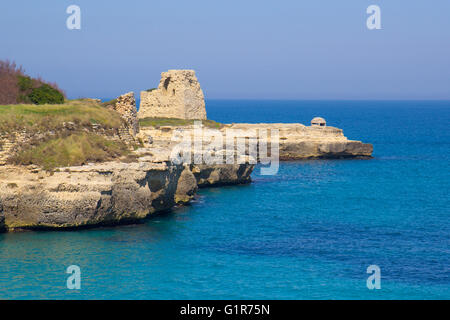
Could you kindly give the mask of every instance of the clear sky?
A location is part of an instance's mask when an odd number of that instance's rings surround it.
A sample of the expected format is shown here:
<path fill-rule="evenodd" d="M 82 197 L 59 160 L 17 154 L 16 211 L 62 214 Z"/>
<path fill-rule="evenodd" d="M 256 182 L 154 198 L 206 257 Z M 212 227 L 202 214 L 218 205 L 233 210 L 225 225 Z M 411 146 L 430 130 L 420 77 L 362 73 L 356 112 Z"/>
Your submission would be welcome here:
<path fill-rule="evenodd" d="M 139 91 L 158 86 L 161 71 L 180 68 L 195 69 L 207 98 L 257 99 L 450 99 L 450 0 L 226 0 L 131 0 L 125 1 L 103 0 L 1 0 L 0 5 L 0 59 L 11 59 L 22 65 L 30 75 L 40 75 L 47 80 L 57 82 L 67 93 L 69 98 L 88 97 L 114 97 L 129 91 Z M 81 30 L 68 30 L 66 26 L 66 8 L 73 3 L 81 8 Z M 373 3 L 381 7 L 381 30 L 368 30 L 366 8 Z"/>

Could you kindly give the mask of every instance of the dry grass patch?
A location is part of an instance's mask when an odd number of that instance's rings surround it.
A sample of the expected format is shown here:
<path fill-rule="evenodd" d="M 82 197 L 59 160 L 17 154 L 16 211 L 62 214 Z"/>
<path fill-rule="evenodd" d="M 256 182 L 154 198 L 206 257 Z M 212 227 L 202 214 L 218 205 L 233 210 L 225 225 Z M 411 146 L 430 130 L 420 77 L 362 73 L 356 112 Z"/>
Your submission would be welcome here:
<path fill-rule="evenodd" d="M 184 126 L 193 125 L 195 121 L 201 121 L 203 125 L 210 128 L 219 129 L 223 127 L 223 124 L 217 122 L 212 120 L 190 120 L 186 119 L 166 118 L 152 118 L 148 118 L 140 119 L 139 122 L 140 126 L 145 127 L 154 126 L 152 127 L 169 126 Z"/>
<path fill-rule="evenodd" d="M 62 167 L 83 165 L 89 162 L 102 162 L 111 160 L 119 157 L 128 156 L 130 152 L 128 147 L 124 142 L 109 140 L 102 136 L 91 133 L 82 132 L 73 134 L 65 137 L 60 137 L 40 143 L 34 146 L 30 146 L 20 151 L 10 159 L 10 162 L 17 165 L 26 165 L 35 164 L 47 170 L 51 170 L 58 167 Z"/>
<path fill-rule="evenodd" d="M 122 125 L 122 120 L 119 114 L 111 110 L 101 107 L 98 103 L 79 100 L 75 100 L 59 105 L 10 105 L 0 106 L 0 131 L 7 132 L 11 132 L 25 130 L 29 132 L 43 132 L 51 130 L 56 130 L 62 127 L 65 122 L 72 122 L 81 127 L 94 124 L 98 124 L 107 129 L 114 128 L 118 128 Z"/>

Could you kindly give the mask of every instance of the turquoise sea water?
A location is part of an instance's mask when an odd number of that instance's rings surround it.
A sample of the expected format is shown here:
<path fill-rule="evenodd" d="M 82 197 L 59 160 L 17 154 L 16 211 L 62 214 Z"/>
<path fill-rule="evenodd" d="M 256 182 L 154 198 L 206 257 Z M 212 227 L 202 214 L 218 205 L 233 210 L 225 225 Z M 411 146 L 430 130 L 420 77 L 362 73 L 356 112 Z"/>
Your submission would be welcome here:
<path fill-rule="evenodd" d="M 202 190 L 192 205 L 136 225 L 67 232 L 30 232 L 0 235 L 0 299 L 52 298 L 73 299 L 251 299 L 450 299 L 450 102 L 236 101 L 207 101 L 208 118 L 223 122 L 296 122 L 307 123 L 315 116 L 324 116 L 330 125 L 342 128 L 348 138 L 374 143 L 374 160 L 328 160 L 284 162 L 276 176 L 260 176 L 258 167 L 253 173 L 253 184 Z M 81 290 L 67 290 L 65 268 L 74 264 L 80 266 L 82 275 Z M 366 268 L 373 263 L 381 268 L 381 290 L 369 290 L 366 286 Z"/>

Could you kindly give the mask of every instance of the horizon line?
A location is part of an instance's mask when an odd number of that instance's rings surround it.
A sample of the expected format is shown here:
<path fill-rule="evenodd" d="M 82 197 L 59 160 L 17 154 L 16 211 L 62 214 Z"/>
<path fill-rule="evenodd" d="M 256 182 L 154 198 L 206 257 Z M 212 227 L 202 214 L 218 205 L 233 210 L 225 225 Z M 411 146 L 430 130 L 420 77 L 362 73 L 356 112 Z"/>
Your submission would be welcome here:
<path fill-rule="evenodd" d="M 396 98 L 392 99 L 384 98 L 369 99 L 371 98 L 351 99 L 328 98 L 318 99 L 290 98 L 218 98 L 205 98 L 205 101 L 211 101 L 215 100 L 220 101 L 329 101 L 356 102 L 360 101 L 369 102 L 430 102 L 450 102 L 450 98 L 444 99 L 435 98 L 423 99 L 402 99 Z M 98 98 L 104 101 L 108 101 L 115 98 L 107 97 Z M 79 98 L 72 98 L 72 97 L 68 99 L 70 100 L 81 99 Z M 140 100 L 140 96 L 136 96 L 136 100 Z"/>

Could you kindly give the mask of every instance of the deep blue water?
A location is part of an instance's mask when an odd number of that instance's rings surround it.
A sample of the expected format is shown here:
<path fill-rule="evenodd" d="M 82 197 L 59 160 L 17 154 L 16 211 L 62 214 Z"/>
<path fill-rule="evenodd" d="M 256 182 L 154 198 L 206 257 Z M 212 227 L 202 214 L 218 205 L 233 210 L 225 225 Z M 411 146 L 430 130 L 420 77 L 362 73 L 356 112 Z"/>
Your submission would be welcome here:
<path fill-rule="evenodd" d="M 315 116 L 325 117 L 330 125 L 342 128 L 348 138 L 374 143 L 374 160 L 328 160 L 284 162 L 276 176 L 261 176 L 256 168 L 251 185 L 203 189 L 194 203 L 175 212 L 153 218 L 139 225 L 66 232 L 31 232 L 0 235 L 0 298 L 198 299 L 415 299 L 450 298 L 450 102 L 222 101 L 207 101 L 208 117 L 221 122 L 296 122 L 307 123 Z M 65 269 L 71 264 L 80 265 L 82 274 L 82 288 L 78 291 L 67 290 Z M 373 263 L 381 268 L 381 290 L 369 290 L 366 286 L 366 268 Z"/>

